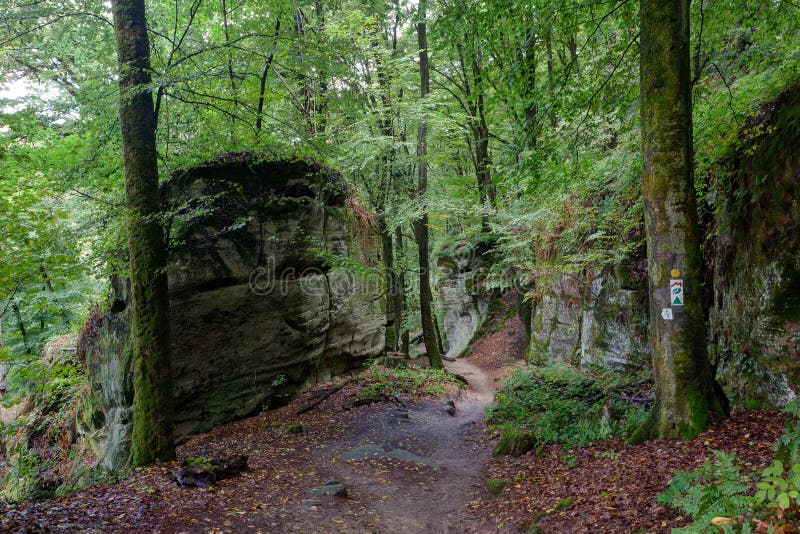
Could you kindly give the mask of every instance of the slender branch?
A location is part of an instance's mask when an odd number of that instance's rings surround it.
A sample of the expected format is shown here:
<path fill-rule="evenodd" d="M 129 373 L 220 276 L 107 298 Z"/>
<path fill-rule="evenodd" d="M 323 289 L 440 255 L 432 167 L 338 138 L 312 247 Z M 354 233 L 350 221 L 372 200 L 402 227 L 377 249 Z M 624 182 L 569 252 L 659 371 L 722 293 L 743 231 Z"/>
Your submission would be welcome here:
<path fill-rule="evenodd" d="M 25 36 L 52 25 L 66 18 L 85 16 L 99 20 L 113 27 L 113 23 L 107 19 L 95 13 L 87 12 L 71 12 L 59 15 L 52 19 L 41 23 L 16 34 L 0 42 L 0 46 L 5 46 Z"/>
<path fill-rule="evenodd" d="M 628 44 L 617 62 L 613 67 L 611 72 L 596 89 L 591 96 L 588 103 L 587 102 L 586 110 L 581 120 L 575 129 L 575 142 L 577 146 L 579 131 L 588 118 L 594 100 L 612 79 L 616 72 L 623 62 L 628 52 L 638 40 L 640 33 L 637 33 L 634 37 Z"/>
<path fill-rule="evenodd" d="M 734 99 L 731 87 L 727 81 L 725 77 L 716 63 L 717 62 L 712 62 L 711 64 L 714 68 L 720 77 L 722 81 L 728 92 L 729 99 L 728 100 L 728 105 L 732 113 L 734 121 L 736 122 L 738 128 L 742 127 L 741 126 L 737 117 L 736 111 L 733 105 L 733 101 Z"/>
<path fill-rule="evenodd" d="M 701 65 L 701 50 L 703 43 L 703 34 L 705 18 L 705 12 L 704 8 L 705 0 L 699 0 L 699 9 L 700 19 L 698 36 L 697 41 L 697 45 L 695 51 L 694 63 L 695 73 L 691 81 L 691 87 L 695 86 L 699 80 L 705 67 L 710 59 L 707 55 Z"/>
<path fill-rule="evenodd" d="M 85 199 L 94 201 L 114 208 L 125 207 L 126 205 L 125 203 L 117 202 L 111 202 L 91 195 L 76 188 L 71 188 L 70 191 L 77 196 Z"/>
<path fill-rule="evenodd" d="M 7 299 L 5 306 L 0 314 L 0 318 L 2 318 L 12 304 L 14 298 L 23 285 L 24 279 L 21 279 L 17 281 L 11 295 Z"/>

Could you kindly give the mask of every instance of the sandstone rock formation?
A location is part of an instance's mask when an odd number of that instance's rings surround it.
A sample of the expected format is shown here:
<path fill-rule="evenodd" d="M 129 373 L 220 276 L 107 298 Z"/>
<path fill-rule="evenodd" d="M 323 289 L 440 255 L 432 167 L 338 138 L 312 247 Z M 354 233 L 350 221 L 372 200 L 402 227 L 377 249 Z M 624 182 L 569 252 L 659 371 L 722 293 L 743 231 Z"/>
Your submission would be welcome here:
<path fill-rule="evenodd" d="M 596 365 L 621 371 L 632 368 L 649 366 L 649 350 L 647 344 L 647 301 L 646 282 L 636 268 L 636 262 L 615 269 L 607 268 L 599 272 L 555 273 L 539 278 L 531 291 L 530 338 L 527 357 L 530 361 L 559 360 L 584 367 Z"/>
<path fill-rule="evenodd" d="M 439 276 L 437 285 L 439 296 L 438 306 L 444 313 L 443 327 L 448 346 L 445 359 L 456 359 L 464 354 L 473 338 L 485 319 L 489 310 L 490 295 L 483 292 L 477 287 L 484 262 L 477 246 L 460 246 L 451 256 L 439 260 Z"/>
<path fill-rule="evenodd" d="M 380 241 L 363 209 L 353 209 L 343 178 L 333 171 L 308 161 L 259 161 L 247 155 L 228 156 L 177 174 L 164 186 L 164 198 L 172 213 L 171 254 L 169 266 L 174 387 L 176 407 L 176 438 L 180 439 L 255 412 L 307 386 L 356 367 L 383 351 L 385 315 L 379 268 Z M 124 287 L 116 287 L 111 308 L 87 352 L 93 390 L 104 403 L 108 432 L 105 462 L 109 468 L 124 461 L 130 427 L 131 386 L 128 338 L 127 297 Z"/>

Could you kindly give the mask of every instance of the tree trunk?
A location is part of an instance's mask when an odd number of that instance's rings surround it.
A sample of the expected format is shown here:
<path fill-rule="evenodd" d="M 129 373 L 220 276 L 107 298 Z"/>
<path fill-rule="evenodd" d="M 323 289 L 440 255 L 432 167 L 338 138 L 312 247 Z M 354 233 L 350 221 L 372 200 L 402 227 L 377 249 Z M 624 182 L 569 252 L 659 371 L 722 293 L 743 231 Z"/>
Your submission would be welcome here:
<path fill-rule="evenodd" d="M 554 65 L 552 43 L 552 30 L 549 28 L 546 33 L 546 46 L 547 62 L 548 84 L 549 101 L 548 108 L 548 113 L 550 120 L 551 127 L 555 128 L 557 125 L 557 120 L 553 108 L 555 100 L 555 88 L 554 71 L 553 67 Z"/>
<path fill-rule="evenodd" d="M 315 133 L 321 133 L 325 131 L 327 124 L 327 96 L 328 88 L 327 73 L 323 63 L 318 65 L 317 83 L 314 94 Z M 317 18 L 316 33 L 318 41 L 318 45 L 322 48 L 325 44 L 322 40 L 325 34 L 325 12 L 323 4 L 320 0 L 315 0 L 314 4 L 315 8 L 315 13 Z"/>
<path fill-rule="evenodd" d="M 169 322 L 169 304 L 166 271 L 166 253 L 163 232 L 154 217 L 160 208 L 155 138 L 155 120 L 152 95 L 148 88 L 150 83 L 150 55 L 143 0 L 112 0 L 112 7 L 120 73 L 120 103 L 119 118 L 123 144 L 128 236 L 131 272 L 134 393 L 132 448 L 128 462 L 135 467 L 155 461 L 174 458 L 172 383 Z"/>
<path fill-rule="evenodd" d="M 259 96 L 257 104 L 256 119 L 255 130 L 256 128 L 256 141 L 260 141 L 260 133 L 262 129 L 263 119 L 263 112 L 265 100 L 266 86 L 267 77 L 272 66 L 281 24 L 280 19 L 277 17 L 274 31 L 272 48 L 269 55 L 266 60 L 265 64 L 260 77 Z"/>
<path fill-rule="evenodd" d="M 437 342 L 436 332 L 431 309 L 432 303 L 432 296 L 430 287 L 428 219 L 427 208 L 424 201 L 427 189 L 427 124 L 426 115 L 423 109 L 418 128 L 417 152 L 418 168 L 418 197 L 423 206 L 422 214 L 418 220 L 414 221 L 414 234 L 418 245 L 419 261 L 420 305 L 421 320 L 426 349 L 431 366 L 435 368 L 443 368 L 441 356 Z M 429 68 L 427 46 L 426 23 L 426 0 L 419 0 L 419 17 L 417 27 L 419 54 L 420 82 L 420 98 L 423 103 L 430 90 Z"/>
<path fill-rule="evenodd" d="M 23 341 L 24 350 L 26 354 L 30 354 L 31 350 L 30 349 L 29 341 L 23 318 L 18 304 L 15 301 L 12 305 L 12 311 L 14 312 L 15 318 L 17 322 L 17 327 L 21 337 Z"/>
<path fill-rule="evenodd" d="M 476 107 L 477 115 L 473 129 L 473 134 L 475 146 L 476 175 L 482 208 L 481 221 L 482 233 L 490 234 L 489 217 L 488 209 L 494 211 L 496 207 L 496 193 L 491 181 L 489 146 L 489 129 L 486 119 L 483 88 L 481 79 L 482 73 L 479 63 L 479 59 L 474 59 L 473 70 L 475 77 Z"/>
<path fill-rule="evenodd" d="M 444 339 L 447 339 L 443 335 L 439 325 L 437 316 L 434 312 L 433 316 L 434 328 L 435 328 L 437 345 L 439 349 L 441 355 L 445 355 L 446 351 L 444 344 Z"/>
<path fill-rule="evenodd" d="M 524 105 L 525 129 L 526 144 L 529 149 L 534 149 L 537 143 L 538 105 L 537 101 L 536 78 L 537 55 L 536 52 L 537 37 L 535 32 L 531 28 L 526 33 L 526 44 L 524 52 L 524 63 L 523 63 L 527 96 Z M 548 68 L 551 68 L 551 61 L 548 56 Z M 549 37 L 547 41 L 549 44 Z"/>
<path fill-rule="evenodd" d="M 233 52 L 230 46 L 230 39 L 228 15 L 226 0 L 222 0 L 221 6 L 223 19 L 223 28 L 227 52 L 228 56 L 227 61 L 227 68 L 231 92 L 231 99 L 236 100 L 236 94 L 237 90 L 236 79 L 233 69 Z M 236 145 L 236 107 L 234 107 L 229 117 L 230 127 L 230 140 L 232 145 Z"/>
<path fill-rule="evenodd" d="M 408 330 L 403 329 L 403 317 L 406 307 L 405 272 L 401 262 L 403 251 L 403 237 L 401 227 L 395 226 L 395 238 L 396 256 L 399 260 L 394 264 L 399 267 L 397 270 L 397 283 L 396 288 L 397 292 L 394 296 L 395 302 L 395 323 L 400 333 L 401 331 L 400 339 L 401 351 L 407 358 L 410 354 L 410 335 Z"/>
<path fill-rule="evenodd" d="M 7 361 L 0 359 L 0 397 L 4 396 L 7 391 Z M 0 354 L 2 354 L 2 350 L 4 345 L 3 340 L 2 315 L 0 315 Z"/>
<path fill-rule="evenodd" d="M 385 345 L 387 351 L 397 351 L 399 338 L 399 333 L 401 325 L 396 321 L 396 300 L 394 296 L 397 292 L 397 278 L 394 269 L 394 262 L 392 230 L 386 225 L 385 217 L 382 213 L 378 218 L 378 224 L 382 242 L 384 269 L 384 274 L 386 290 L 386 316 Z"/>
<path fill-rule="evenodd" d="M 649 421 L 638 430 L 633 439 L 690 437 L 698 434 L 708 425 L 710 412 L 725 416 L 726 402 L 714 380 L 707 355 L 707 337 L 703 311 L 702 274 L 703 270 L 693 177 L 693 167 L 689 51 L 689 0 L 641 0 L 641 119 L 644 165 L 643 192 L 648 262 L 650 315 L 650 343 L 656 394 L 656 402 Z M 683 296 L 678 290 L 682 282 Z"/>

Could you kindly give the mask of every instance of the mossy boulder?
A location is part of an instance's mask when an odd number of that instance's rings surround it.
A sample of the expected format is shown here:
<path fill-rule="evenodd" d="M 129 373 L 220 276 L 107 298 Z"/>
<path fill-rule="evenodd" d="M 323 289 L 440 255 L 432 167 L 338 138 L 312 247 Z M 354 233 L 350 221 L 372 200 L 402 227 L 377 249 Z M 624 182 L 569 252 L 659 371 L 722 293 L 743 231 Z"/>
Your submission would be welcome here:
<path fill-rule="evenodd" d="M 578 274 L 554 272 L 540 276 L 536 281 L 535 287 L 529 291 L 530 311 L 528 315 L 530 336 L 526 355 L 528 362 L 539 363 L 549 360 L 558 361 L 582 367 L 599 366 L 621 371 L 648 366 L 649 350 L 647 342 L 648 309 L 647 298 L 647 286 L 642 267 L 644 260 L 636 255 L 630 259 L 594 272 L 588 270 Z"/>
<path fill-rule="evenodd" d="M 509 456 L 519 457 L 536 448 L 540 444 L 534 433 L 514 428 L 505 428 L 502 434 L 492 453 L 493 456 Z"/>

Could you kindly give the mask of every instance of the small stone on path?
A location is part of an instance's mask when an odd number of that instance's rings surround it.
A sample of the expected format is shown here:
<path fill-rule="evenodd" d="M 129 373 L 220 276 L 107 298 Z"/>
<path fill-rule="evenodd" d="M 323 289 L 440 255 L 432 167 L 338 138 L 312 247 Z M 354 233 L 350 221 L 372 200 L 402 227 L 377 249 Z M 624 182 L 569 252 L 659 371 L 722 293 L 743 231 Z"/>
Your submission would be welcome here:
<path fill-rule="evenodd" d="M 309 494 L 316 495 L 328 495 L 336 497 L 345 498 L 348 496 L 348 491 L 345 484 L 336 480 L 332 480 L 326 482 L 317 489 L 309 490 Z"/>
<path fill-rule="evenodd" d="M 343 460 L 362 460 L 380 458 L 385 458 L 396 459 L 419 463 L 426 464 L 425 460 L 421 457 L 407 450 L 374 444 L 365 444 L 346 451 L 340 455 Z"/>

